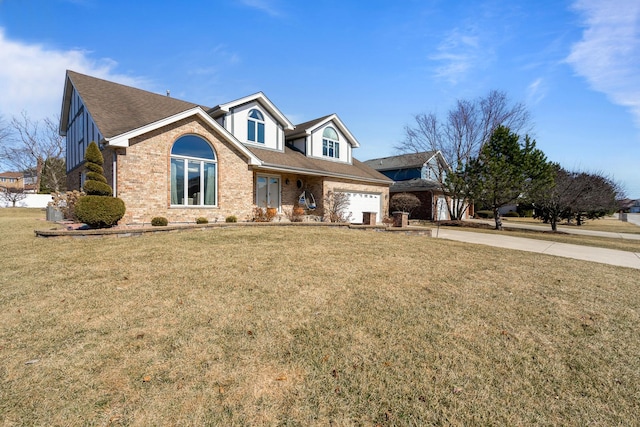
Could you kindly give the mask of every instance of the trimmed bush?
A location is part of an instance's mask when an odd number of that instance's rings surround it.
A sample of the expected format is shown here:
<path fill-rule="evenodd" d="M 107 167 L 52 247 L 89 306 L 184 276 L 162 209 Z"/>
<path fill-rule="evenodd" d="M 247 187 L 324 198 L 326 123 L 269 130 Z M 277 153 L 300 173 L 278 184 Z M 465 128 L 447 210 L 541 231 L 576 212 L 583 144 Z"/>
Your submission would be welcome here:
<path fill-rule="evenodd" d="M 86 173 L 86 179 L 92 181 L 97 181 L 102 182 L 106 184 L 107 180 L 105 176 L 99 173 L 90 171 Z"/>
<path fill-rule="evenodd" d="M 399 211 L 411 213 L 413 210 L 421 205 L 421 201 L 419 199 L 415 194 L 403 192 L 405 193 L 401 193 L 395 194 L 391 197 L 390 204 L 391 209 L 395 211 Z"/>
<path fill-rule="evenodd" d="M 509 211 L 502 216 L 506 217 L 520 217 L 520 216 L 517 212 L 510 210 L 512 211 Z"/>
<path fill-rule="evenodd" d="M 76 205 L 75 212 L 77 219 L 91 227 L 98 228 L 110 227 L 116 224 L 124 215 L 125 211 L 125 207 L 124 203 L 121 199 L 112 197 L 113 193 L 112 188 L 107 184 L 107 180 L 104 174 L 102 165 L 104 160 L 96 142 L 91 142 L 88 146 L 85 155 L 85 166 L 88 171 L 86 175 L 86 180 L 83 188 L 86 195 L 79 198 Z"/>
<path fill-rule="evenodd" d="M 151 225 L 154 226 L 166 226 L 168 225 L 168 221 L 167 218 L 163 217 L 153 217 L 151 221 Z"/>
<path fill-rule="evenodd" d="M 117 198 L 93 195 L 87 195 L 79 198 L 75 206 L 75 214 L 80 221 L 94 228 L 102 228 L 114 226 L 124 216 L 125 210 L 125 204 L 121 199 Z"/>
<path fill-rule="evenodd" d="M 225 222 L 230 223 L 236 223 L 237 221 L 237 217 L 234 215 L 230 215 L 225 218 Z"/>
<path fill-rule="evenodd" d="M 207 224 L 209 222 L 207 218 L 203 217 L 199 217 L 197 218 L 196 219 L 196 224 Z"/>
<path fill-rule="evenodd" d="M 97 181 L 91 181 L 87 180 L 84 185 L 84 192 L 89 195 L 101 196 L 105 196 L 110 197 L 113 195 L 111 187 L 107 184 L 103 182 Z"/>

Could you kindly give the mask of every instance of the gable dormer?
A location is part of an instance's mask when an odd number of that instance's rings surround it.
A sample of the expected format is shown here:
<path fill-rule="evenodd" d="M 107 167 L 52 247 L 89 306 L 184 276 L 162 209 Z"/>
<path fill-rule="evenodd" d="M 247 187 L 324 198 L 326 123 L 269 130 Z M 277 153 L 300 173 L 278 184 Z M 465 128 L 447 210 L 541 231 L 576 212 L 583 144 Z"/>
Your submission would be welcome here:
<path fill-rule="evenodd" d="M 245 145 L 283 151 L 285 143 L 285 130 L 293 130 L 294 126 L 275 106 L 263 93 L 255 94 L 218 106 L 209 111 L 210 115 L 239 141 Z"/>
<path fill-rule="evenodd" d="M 352 162 L 352 150 L 359 147 L 359 143 L 342 122 L 337 115 L 333 114 L 327 116 L 297 125 L 295 129 L 286 133 L 287 144 L 303 153 L 308 157 L 351 164 Z"/>

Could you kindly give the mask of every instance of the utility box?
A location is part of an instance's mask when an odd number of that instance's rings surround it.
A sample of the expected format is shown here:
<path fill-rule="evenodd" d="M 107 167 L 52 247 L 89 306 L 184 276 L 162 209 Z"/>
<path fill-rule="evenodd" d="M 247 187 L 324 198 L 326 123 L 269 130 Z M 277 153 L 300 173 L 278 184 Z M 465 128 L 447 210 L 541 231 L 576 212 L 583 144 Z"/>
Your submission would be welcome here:
<path fill-rule="evenodd" d="M 53 206 L 47 206 L 46 209 L 46 220 L 48 221 L 55 222 L 62 221 L 63 219 L 63 213 L 59 210 L 57 209 Z"/>

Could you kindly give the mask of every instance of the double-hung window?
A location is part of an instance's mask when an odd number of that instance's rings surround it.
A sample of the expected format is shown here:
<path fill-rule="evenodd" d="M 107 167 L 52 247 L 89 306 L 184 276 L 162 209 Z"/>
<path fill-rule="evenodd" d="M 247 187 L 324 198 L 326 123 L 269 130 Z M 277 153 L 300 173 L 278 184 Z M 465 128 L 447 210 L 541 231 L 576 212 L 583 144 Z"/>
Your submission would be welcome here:
<path fill-rule="evenodd" d="M 328 157 L 339 159 L 340 155 L 339 146 L 338 135 L 334 128 L 330 127 L 326 127 L 323 132 L 323 156 Z"/>
<path fill-rule="evenodd" d="M 247 139 L 252 142 L 265 143 L 265 129 L 264 116 L 260 111 L 256 109 L 249 110 L 248 118 Z"/>
<path fill-rule="evenodd" d="M 217 162 L 214 151 L 209 143 L 201 137 L 194 135 L 185 135 L 176 140 L 171 150 L 171 175 L 170 180 L 171 206 L 217 206 Z"/>

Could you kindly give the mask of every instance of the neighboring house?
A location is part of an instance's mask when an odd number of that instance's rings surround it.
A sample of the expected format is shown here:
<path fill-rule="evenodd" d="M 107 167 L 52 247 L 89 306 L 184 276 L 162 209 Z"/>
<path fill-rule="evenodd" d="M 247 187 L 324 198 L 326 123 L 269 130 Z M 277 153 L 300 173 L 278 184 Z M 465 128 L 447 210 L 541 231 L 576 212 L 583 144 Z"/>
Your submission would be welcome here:
<path fill-rule="evenodd" d="M 635 200 L 631 199 L 624 199 L 619 201 L 620 207 L 620 211 L 626 213 L 640 213 L 640 199 Z"/>
<path fill-rule="evenodd" d="M 440 177 L 444 178 L 449 167 L 442 155 L 439 151 L 427 151 L 429 152 L 412 153 L 368 160 L 363 163 L 375 169 L 394 181 L 390 189 L 390 196 L 399 193 L 410 193 L 416 195 L 421 202 L 421 206 L 412 212 L 411 218 L 427 220 L 444 220 L 449 219 L 447 204 L 451 202 L 444 194 L 439 183 Z"/>
<path fill-rule="evenodd" d="M 20 172 L 2 172 L 0 175 L 0 188 L 7 189 L 12 189 L 25 190 L 24 174 Z"/>
<path fill-rule="evenodd" d="M 107 81 L 67 70 L 60 123 L 60 133 L 67 138 L 67 189 L 81 189 L 85 177 L 84 154 L 89 141 L 99 143 L 104 159 L 105 174 L 117 197 L 122 198 L 127 206 L 123 224 L 148 223 L 154 216 L 164 216 L 171 222 L 194 222 L 197 217 L 206 217 L 213 222 L 234 214 L 239 220 L 252 219 L 255 206 L 276 208 L 281 216 L 299 204 L 301 194 L 316 202 L 316 209 L 310 213 L 321 215 L 325 196 L 331 191 L 347 193 L 351 202 L 347 213 L 352 222 L 362 222 L 362 211 L 375 211 L 378 223 L 387 211 L 391 180 L 354 158 L 351 153 L 360 144 L 337 116 L 333 114 L 295 127 L 262 92 L 211 108 Z"/>

